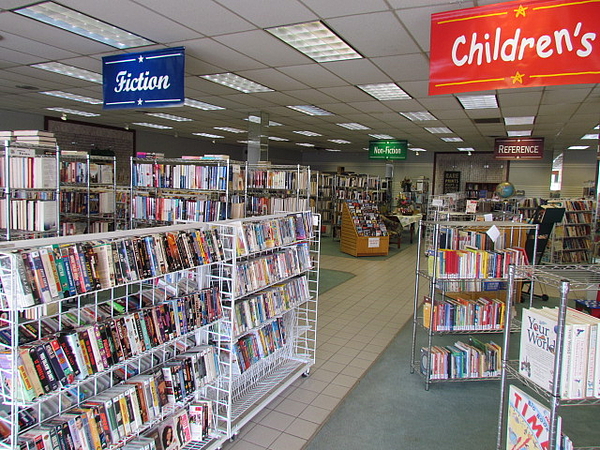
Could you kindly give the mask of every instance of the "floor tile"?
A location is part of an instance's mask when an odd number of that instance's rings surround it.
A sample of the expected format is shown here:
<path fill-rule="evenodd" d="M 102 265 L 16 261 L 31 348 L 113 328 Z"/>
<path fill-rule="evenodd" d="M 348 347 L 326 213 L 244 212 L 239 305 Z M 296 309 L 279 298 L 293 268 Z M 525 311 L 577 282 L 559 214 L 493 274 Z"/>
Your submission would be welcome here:
<path fill-rule="evenodd" d="M 301 450 L 307 442 L 306 440 L 296 436 L 289 434 L 284 433 L 277 438 L 268 448 L 271 450 Z"/>

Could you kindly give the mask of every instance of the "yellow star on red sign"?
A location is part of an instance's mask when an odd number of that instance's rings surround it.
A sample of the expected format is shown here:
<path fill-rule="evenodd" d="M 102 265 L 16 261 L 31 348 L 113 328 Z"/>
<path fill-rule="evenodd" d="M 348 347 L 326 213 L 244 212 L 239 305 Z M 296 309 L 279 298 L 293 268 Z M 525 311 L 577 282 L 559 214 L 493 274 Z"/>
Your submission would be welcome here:
<path fill-rule="evenodd" d="M 516 14 L 515 17 L 519 17 L 521 15 L 524 17 L 526 17 L 526 10 L 529 8 L 521 6 L 520 4 L 519 8 L 514 10 Z"/>
<path fill-rule="evenodd" d="M 513 76 L 511 76 L 513 84 L 517 83 L 517 82 L 521 84 L 523 83 L 523 80 L 524 74 L 522 74 L 517 71 L 515 75 Z"/>

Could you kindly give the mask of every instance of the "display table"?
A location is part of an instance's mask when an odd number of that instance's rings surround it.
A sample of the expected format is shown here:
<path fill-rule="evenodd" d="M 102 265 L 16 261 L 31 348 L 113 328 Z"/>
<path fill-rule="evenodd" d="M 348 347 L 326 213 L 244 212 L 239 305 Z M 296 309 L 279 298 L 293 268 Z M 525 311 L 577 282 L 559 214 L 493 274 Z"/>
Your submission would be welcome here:
<path fill-rule="evenodd" d="M 413 243 L 413 239 L 415 228 L 415 224 L 419 223 L 419 221 L 423 218 L 423 214 L 403 215 L 395 212 L 394 216 L 398 218 L 403 228 L 409 227 L 410 235 L 410 243 Z"/>

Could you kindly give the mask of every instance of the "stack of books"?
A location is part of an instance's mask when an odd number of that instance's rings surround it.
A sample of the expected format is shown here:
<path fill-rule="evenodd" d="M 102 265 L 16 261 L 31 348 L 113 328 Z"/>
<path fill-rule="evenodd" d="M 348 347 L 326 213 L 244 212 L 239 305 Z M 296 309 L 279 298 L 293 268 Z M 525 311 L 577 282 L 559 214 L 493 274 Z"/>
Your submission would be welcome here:
<path fill-rule="evenodd" d="M 57 142 L 53 132 L 38 130 L 18 130 L 14 131 L 0 131 L 0 140 L 7 140 L 14 144 L 19 145 L 19 144 L 49 147 L 56 147 Z"/>

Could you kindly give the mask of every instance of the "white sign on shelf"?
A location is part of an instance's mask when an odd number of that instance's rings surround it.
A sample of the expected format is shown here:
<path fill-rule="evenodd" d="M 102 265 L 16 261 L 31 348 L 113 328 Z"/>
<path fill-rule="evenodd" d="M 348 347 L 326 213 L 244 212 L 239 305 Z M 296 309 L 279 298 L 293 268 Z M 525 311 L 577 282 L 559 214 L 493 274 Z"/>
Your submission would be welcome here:
<path fill-rule="evenodd" d="M 380 245 L 380 238 L 378 237 L 372 237 L 368 239 L 368 248 L 378 248 Z"/>

